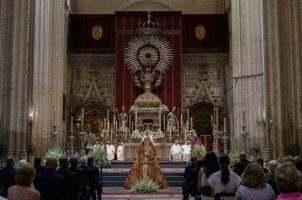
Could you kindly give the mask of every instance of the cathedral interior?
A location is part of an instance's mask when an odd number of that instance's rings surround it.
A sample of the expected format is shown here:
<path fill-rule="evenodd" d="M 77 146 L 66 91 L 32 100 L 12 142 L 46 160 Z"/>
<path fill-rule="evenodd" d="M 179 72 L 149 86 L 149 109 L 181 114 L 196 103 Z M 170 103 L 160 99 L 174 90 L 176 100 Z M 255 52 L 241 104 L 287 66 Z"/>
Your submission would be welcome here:
<path fill-rule="evenodd" d="M 47 149 L 54 144 L 67 150 L 71 146 L 77 147 L 77 140 L 71 142 L 72 133 L 75 137 L 81 131 L 99 140 L 103 138 L 105 133 L 112 142 L 129 141 L 130 135 L 121 135 L 123 132 L 163 127 L 166 141 L 185 140 L 189 129 L 194 129 L 199 138 L 213 144 L 214 133 L 220 133 L 220 138 L 225 136 L 229 150 L 245 151 L 250 155 L 261 156 L 266 160 L 280 158 L 288 154 L 300 154 L 302 145 L 302 72 L 301 67 L 302 49 L 302 0 L 283 1 L 273 0 L 132 0 L 125 1 L 113 0 L 0 0 L 0 158 L 11 156 L 19 159 L 44 155 Z M 175 116 L 174 129 L 169 129 L 168 116 L 164 108 L 168 108 Z M 125 121 L 122 114 L 127 114 Z M 171 132 L 178 132 L 174 137 Z"/>

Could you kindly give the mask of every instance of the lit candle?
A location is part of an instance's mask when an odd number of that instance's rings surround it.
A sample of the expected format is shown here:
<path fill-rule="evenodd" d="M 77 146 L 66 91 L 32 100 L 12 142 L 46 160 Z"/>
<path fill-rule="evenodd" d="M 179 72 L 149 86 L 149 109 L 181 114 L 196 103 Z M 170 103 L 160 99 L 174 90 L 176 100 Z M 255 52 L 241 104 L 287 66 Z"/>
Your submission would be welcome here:
<path fill-rule="evenodd" d="M 81 117 L 81 125 L 83 128 L 84 124 L 84 109 L 82 107 L 81 112 L 82 112 Z"/>
<path fill-rule="evenodd" d="M 224 118 L 224 132 L 227 132 L 227 127 L 226 118 Z"/>
<path fill-rule="evenodd" d="M 73 116 L 71 116 L 71 129 L 70 129 L 72 133 L 73 131 Z"/>
<path fill-rule="evenodd" d="M 246 123 L 245 116 L 245 108 L 243 108 L 242 113 L 242 121 L 244 127 Z"/>
<path fill-rule="evenodd" d="M 181 113 L 180 124 L 180 131 L 182 127 L 182 122 L 183 124 L 182 119 L 182 115 Z"/>

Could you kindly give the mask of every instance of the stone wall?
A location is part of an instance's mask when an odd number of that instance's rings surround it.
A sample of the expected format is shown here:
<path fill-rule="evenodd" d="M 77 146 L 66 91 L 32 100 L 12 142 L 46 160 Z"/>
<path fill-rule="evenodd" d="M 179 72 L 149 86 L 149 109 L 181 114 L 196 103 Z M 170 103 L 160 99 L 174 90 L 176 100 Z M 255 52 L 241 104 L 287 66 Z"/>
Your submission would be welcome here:
<path fill-rule="evenodd" d="M 159 11 L 181 11 L 185 14 L 220 14 L 224 13 L 224 0 L 171 0 L 129 0 L 125 1 L 117 0 L 77 0 L 73 2 L 73 12 L 80 14 L 114 14 L 115 11 L 140 11 L 144 10 Z"/>

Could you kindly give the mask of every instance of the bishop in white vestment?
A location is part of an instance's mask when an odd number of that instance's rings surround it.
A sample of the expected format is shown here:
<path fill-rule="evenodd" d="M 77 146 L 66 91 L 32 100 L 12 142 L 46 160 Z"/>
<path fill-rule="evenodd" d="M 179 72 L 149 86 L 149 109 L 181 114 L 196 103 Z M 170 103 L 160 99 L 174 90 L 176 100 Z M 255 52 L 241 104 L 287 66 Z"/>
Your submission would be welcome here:
<path fill-rule="evenodd" d="M 188 141 L 186 143 L 182 145 L 182 149 L 183 161 L 189 162 L 188 161 L 190 160 L 191 154 L 191 146 Z"/>
<path fill-rule="evenodd" d="M 114 144 L 113 146 L 110 141 L 109 144 L 106 145 L 107 155 L 107 157 L 109 161 L 114 160 L 115 150 Z"/>
<path fill-rule="evenodd" d="M 122 142 L 117 148 L 117 160 L 120 161 L 124 161 L 124 146 Z"/>
<path fill-rule="evenodd" d="M 171 148 L 171 153 L 173 161 L 181 161 L 182 159 L 182 149 L 180 145 L 179 146 L 178 141 L 175 141 L 175 145 L 174 143 Z"/>

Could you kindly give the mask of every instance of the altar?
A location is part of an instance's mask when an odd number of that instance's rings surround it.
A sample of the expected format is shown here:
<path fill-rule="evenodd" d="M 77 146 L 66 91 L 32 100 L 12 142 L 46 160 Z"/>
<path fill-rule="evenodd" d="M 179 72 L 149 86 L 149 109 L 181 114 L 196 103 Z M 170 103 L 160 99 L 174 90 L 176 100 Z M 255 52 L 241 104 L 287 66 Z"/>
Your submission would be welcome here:
<path fill-rule="evenodd" d="M 158 160 L 161 161 L 167 161 L 171 160 L 171 154 L 170 150 L 172 145 L 171 143 L 154 143 L 155 148 L 157 153 Z M 137 151 L 140 145 L 140 143 L 125 143 L 124 146 L 124 157 L 126 161 L 132 161 L 136 159 L 137 155 Z"/>

